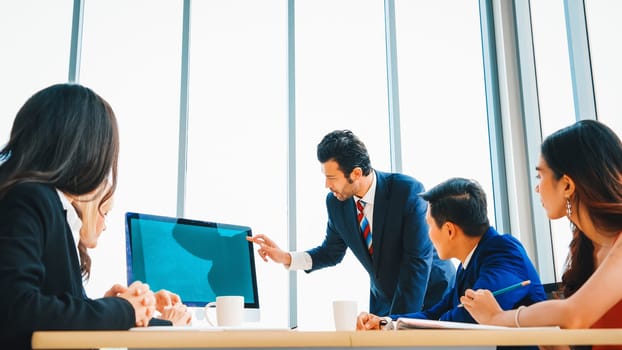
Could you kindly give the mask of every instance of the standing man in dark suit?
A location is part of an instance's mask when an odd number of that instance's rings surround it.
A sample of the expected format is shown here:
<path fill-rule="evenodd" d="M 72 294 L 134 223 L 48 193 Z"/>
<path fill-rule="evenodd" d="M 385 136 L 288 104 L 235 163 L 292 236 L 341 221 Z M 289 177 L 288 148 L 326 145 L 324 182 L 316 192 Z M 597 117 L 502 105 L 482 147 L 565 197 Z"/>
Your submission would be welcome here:
<path fill-rule="evenodd" d="M 349 130 L 336 130 L 326 135 L 317 147 L 317 155 L 326 178 L 326 187 L 331 190 L 326 199 L 328 218 L 326 237 L 320 246 L 304 252 L 288 252 L 281 250 L 269 237 L 259 234 L 248 239 L 260 245 L 259 254 L 266 262 L 268 257 L 273 261 L 284 264 L 288 269 L 302 269 L 309 272 L 340 263 L 349 247 L 370 276 L 370 311 L 376 314 L 387 314 L 415 312 L 433 305 L 439 301 L 451 285 L 455 275 L 455 268 L 451 262 L 440 260 L 428 236 L 428 227 L 425 220 L 427 204 L 419 195 L 424 189 L 421 183 L 408 175 L 380 172 L 372 168 L 367 150 L 362 141 Z"/>

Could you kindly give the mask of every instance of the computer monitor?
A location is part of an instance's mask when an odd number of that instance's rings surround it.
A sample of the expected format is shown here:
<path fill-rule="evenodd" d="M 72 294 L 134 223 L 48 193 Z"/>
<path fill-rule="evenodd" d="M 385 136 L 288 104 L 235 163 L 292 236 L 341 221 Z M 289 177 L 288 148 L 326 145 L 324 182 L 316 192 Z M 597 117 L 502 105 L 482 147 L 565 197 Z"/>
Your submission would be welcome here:
<path fill-rule="evenodd" d="M 246 226 L 128 212 L 126 216 L 126 239 L 127 273 L 128 285 L 137 280 L 147 283 L 153 291 L 165 289 L 178 294 L 186 305 L 195 308 L 195 318 L 204 319 L 203 307 L 218 296 L 225 295 L 240 295 L 244 297 L 245 305 L 245 322 L 260 321 L 259 304 L 253 245 L 245 238 L 252 235 L 251 228 Z"/>

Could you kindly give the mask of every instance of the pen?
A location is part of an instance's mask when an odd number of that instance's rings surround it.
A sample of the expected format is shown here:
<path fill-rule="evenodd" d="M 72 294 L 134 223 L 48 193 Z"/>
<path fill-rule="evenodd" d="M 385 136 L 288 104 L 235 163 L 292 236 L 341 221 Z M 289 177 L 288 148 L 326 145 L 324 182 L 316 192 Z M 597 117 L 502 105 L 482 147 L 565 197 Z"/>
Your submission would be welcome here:
<path fill-rule="evenodd" d="M 529 285 L 531 282 L 530 280 L 526 280 L 509 286 L 498 290 L 493 292 L 492 295 L 495 296 L 508 292 L 521 287 Z M 464 305 L 459 303 L 458 307 L 463 307 Z"/>

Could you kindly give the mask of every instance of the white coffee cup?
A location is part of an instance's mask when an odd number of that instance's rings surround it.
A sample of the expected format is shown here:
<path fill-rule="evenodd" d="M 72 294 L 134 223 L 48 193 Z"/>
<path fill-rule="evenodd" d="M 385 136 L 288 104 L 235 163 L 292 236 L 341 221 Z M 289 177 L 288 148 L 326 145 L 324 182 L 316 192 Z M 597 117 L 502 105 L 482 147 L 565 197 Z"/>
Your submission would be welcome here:
<path fill-rule="evenodd" d="M 244 296 L 216 296 L 216 302 L 211 302 L 206 305 L 204 309 L 207 322 L 212 326 L 227 327 L 233 327 L 240 326 L 243 320 L 244 300 Z M 216 322 L 214 322 L 210 316 L 209 308 L 216 308 Z"/>
<path fill-rule="evenodd" d="M 333 302 L 333 313 L 335 325 L 335 330 L 340 331 L 352 331 L 356 329 L 357 313 L 357 302 L 350 300 L 337 300 Z"/>

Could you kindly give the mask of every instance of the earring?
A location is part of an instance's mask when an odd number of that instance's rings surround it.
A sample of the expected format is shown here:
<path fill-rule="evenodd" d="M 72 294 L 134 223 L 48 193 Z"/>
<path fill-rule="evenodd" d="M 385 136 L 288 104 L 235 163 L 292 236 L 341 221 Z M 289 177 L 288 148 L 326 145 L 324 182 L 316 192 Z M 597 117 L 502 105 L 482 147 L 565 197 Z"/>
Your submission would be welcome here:
<path fill-rule="evenodd" d="M 571 231 L 575 232 L 576 227 L 574 223 L 571 218 L 572 212 L 572 205 L 568 198 L 566 198 L 566 214 L 569 221 Z"/>

